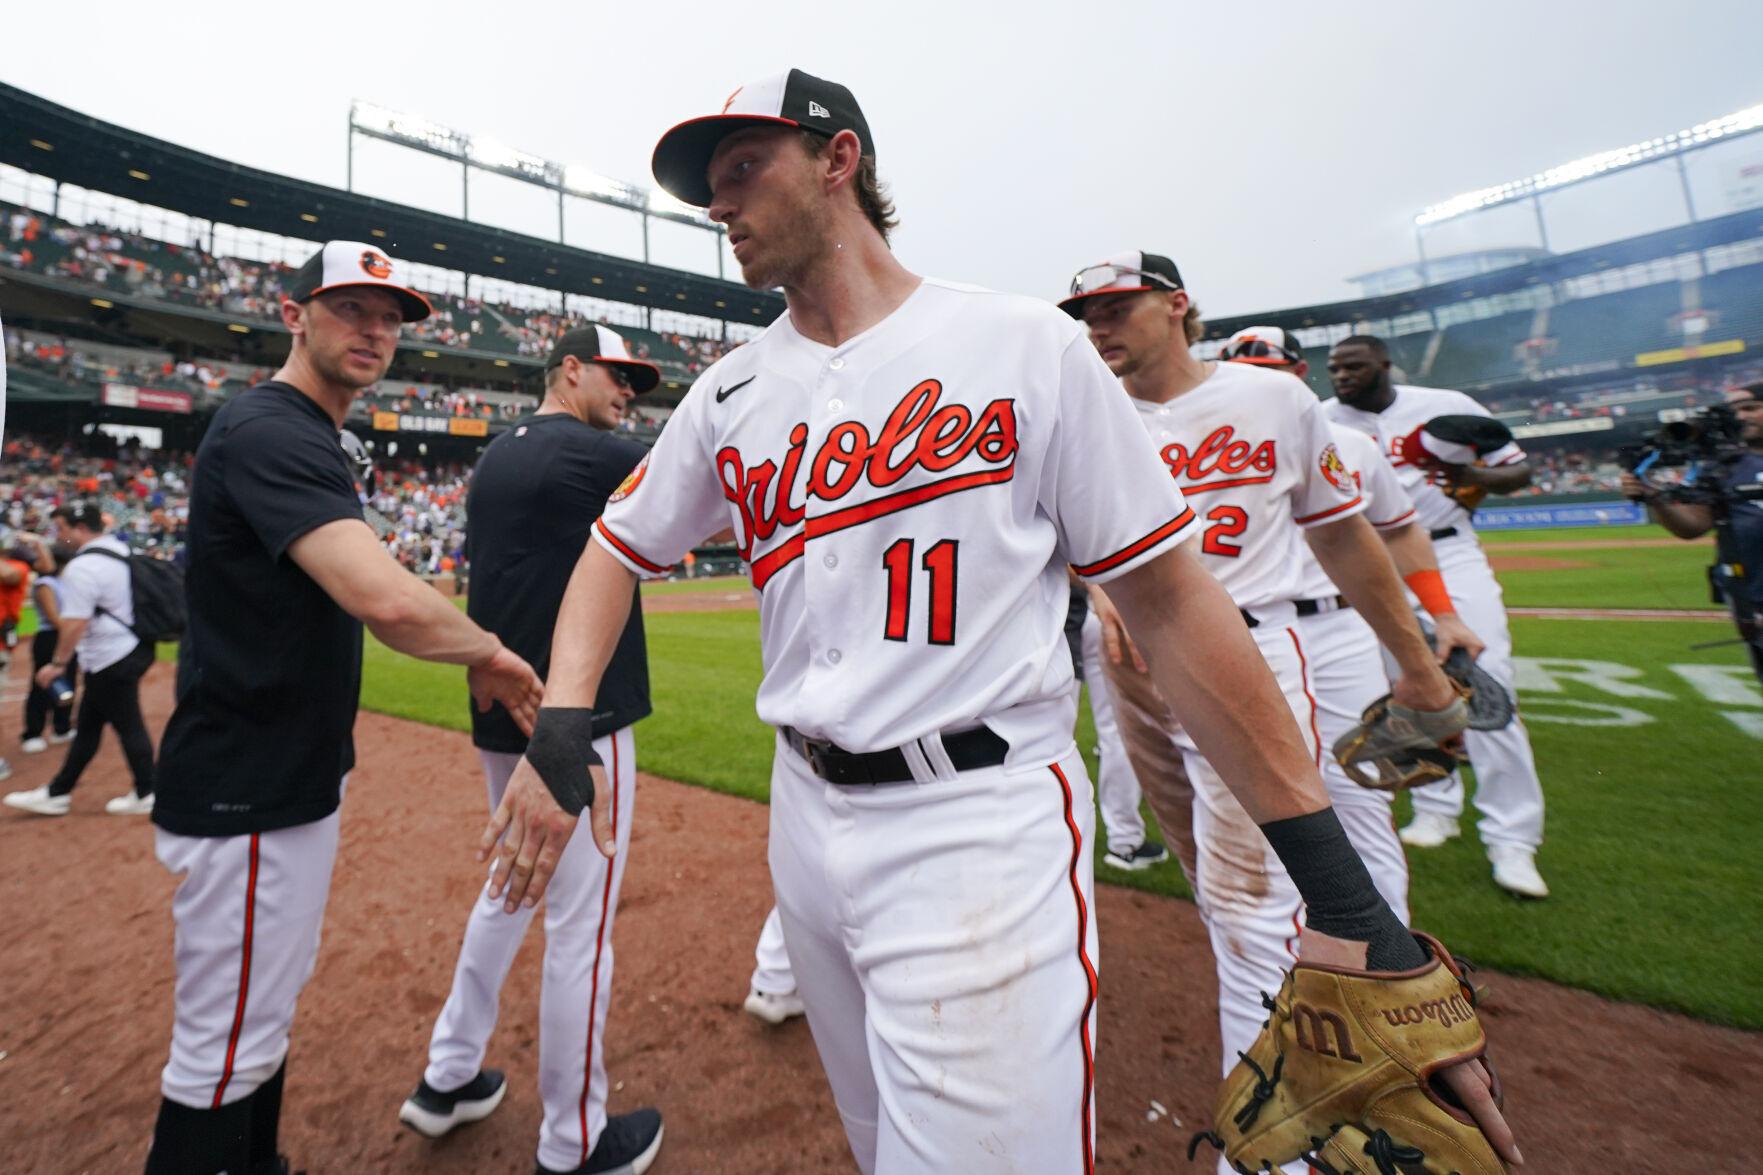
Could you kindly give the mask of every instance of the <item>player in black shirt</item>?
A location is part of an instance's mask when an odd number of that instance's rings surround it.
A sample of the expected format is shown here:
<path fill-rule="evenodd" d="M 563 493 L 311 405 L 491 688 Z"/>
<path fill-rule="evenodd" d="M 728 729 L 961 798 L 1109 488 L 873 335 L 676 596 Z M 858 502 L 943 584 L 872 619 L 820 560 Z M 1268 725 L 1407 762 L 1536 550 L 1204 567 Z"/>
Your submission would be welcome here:
<path fill-rule="evenodd" d="M 633 397 L 659 382 L 656 367 L 630 359 L 624 340 L 605 326 L 592 326 L 565 333 L 547 359 L 545 397 L 537 414 L 490 443 L 475 468 L 467 504 L 467 552 L 472 570 L 468 615 L 545 673 L 549 663 L 554 618 L 594 521 L 647 453 L 643 447 L 613 434 Z M 661 1145 L 662 1119 L 653 1108 L 607 1118 L 604 1030 L 612 976 L 612 931 L 629 840 L 636 775 L 631 725 L 651 712 L 641 609 L 633 598 L 630 616 L 607 668 L 592 713 L 593 744 L 608 772 L 618 853 L 608 861 L 589 837 L 578 837 L 564 850 L 545 896 L 546 940 L 540 1028 L 540 1091 L 544 1109 L 538 1149 L 539 1171 L 645 1171 Z M 500 988 L 533 916 L 530 903 L 510 913 L 485 887 L 469 916 L 451 993 L 437 1021 L 422 1082 L 400 1110 L 400 1120 L 432 1138 L 492 1112 L 505 1090 L 502 1074 L 480 1067 L 496 1020 Z M 491 812 L 499 805 L 508 778 L 529 746 L 526 733 L 499 707 L 473 713 L 473 737 L 483 762 Z"/>
<path fill-rule="evenodd" d="M 365 521 L 338 431 L 356 394 L 385 376 L 404 322 L 426 318 L 430 308 L 384 253 L 366 243 L 328 243 L 294 276 L 281 318 L 293 337 L 291 355 L 272 380 L 243 392 L 217 412 L 198 450 L 190 504 L 187 631 L 181 645 L 176 708 L 162 740 L 155 822 L 158 859 L 182 878 L 176 893 L 176 1015 L 148 1174 L 274 1173 L 286 1169 L 276 1148 L 289 1030 L 299 992 L 313 969 L 337 842 L 339 802 L 354 756 L 352 732 L 359 696 L 363 623 L 390 647 L 420 658 L 465 665 L 472 694 L 483 707 L 497 702 L 528 724 L 541 696 L 540 682 L 528 663 L 393 561 Z"/>

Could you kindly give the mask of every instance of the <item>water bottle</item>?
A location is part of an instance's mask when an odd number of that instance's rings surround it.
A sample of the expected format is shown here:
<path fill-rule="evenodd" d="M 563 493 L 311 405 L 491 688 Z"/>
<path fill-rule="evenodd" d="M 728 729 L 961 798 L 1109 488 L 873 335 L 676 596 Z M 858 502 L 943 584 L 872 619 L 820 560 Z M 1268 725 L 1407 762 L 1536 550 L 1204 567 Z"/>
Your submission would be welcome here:
<path fill-rule="evenodd" d="M 74 700 L 76 691 L 74 686 L 65 673 L 52 681 L 49 687 L 49 691 L 57 707 L 64 707 L 72 704 Z"/>

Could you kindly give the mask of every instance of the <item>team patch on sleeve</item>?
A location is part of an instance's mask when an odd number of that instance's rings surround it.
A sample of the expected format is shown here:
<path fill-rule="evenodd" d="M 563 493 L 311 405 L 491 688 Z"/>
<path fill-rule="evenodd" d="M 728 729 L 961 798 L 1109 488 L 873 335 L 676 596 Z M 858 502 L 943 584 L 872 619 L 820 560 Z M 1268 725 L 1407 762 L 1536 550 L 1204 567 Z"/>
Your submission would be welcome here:
<path fill-rule="evenodd" d="M 637 488 L 645 476 L 650 461 L 647 453 L 642 459 L 623 480 L 609 498 L 609 502 L 619 502 L 630 496 Z"/>
<path fill-rule="evenodd" d="M 1358 492 L 1354 477 L 1340 456 L 1336 446 L 1331 442 L 1323 448 L 1319 457 L 1319 468 L 1325 479 L 1335 488 L 1344 493 L 1357 495 Z"/>

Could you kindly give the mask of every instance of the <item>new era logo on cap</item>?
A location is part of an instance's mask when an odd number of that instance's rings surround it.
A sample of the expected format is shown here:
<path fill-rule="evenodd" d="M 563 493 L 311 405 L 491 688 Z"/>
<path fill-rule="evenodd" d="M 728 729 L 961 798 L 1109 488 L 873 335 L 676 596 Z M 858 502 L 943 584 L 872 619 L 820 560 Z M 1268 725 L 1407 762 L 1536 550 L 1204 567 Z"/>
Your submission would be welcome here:
<path fill-rule="evenodd" d="M 1068 296 L 1058 305 L 1074 318 L 1082 318 L 1084 300 L 1098 296 L 1155 290 L 1172 291 L 1184 288 L 1181 277 L 1173 261 L 1163 256 L 1133 250 L 1120 253 L 1102 262 L 1080 269 L 1071 281 Z"/>
<path fill-rule="evenodd" d="M 615 368 L 622 372 L 635 392 L 642 393 L 652 390 L 660 381 L 659 369 L 653 364 L 632 358 L 626 341 L 617 332 L 601 323 L 570 330 L 560 337 L 547 358 L 544 368 L 547 372 L 562 365 L 565 359 L 573 356 L 579 360 Z"/>
<path fill-rule="evenodd" d="M 399 301 L 406 323 L 427 318 L 433 310 L 426 298 L 409 285 L 401 264 L 375 246 L 359 241 L 331 241 L 325 245 L 296 272 L 289 288 L 288 298 L 302 303 L 321 293 L 350 286 L 371 286 L 385 289 Z"/>
<path fill-rule="evenodd" d="M 665 190 L 684 202 L 702 207 L 710 205 L 712 197 L 705 173 L 718 144 L 728 135 L 754 125 L 796 127 L 830 137 L 848 129 L 857 135 L 865 155 L 874 156 L 875 147 L 867 122 L 849 88 L 796 69 L 737 88 L 727 99 L 718 113 L 688 120 L 669 130 L 659 141 L 651 163 L 656 180 Z"/>

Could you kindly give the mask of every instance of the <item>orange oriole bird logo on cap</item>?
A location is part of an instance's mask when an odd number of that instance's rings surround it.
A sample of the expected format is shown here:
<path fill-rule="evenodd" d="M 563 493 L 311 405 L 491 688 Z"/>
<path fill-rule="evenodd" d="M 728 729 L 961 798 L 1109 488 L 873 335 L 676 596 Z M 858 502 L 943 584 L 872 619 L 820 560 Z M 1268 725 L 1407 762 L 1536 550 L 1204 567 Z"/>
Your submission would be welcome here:
<path fill-rule="evenodd" d="M 389 259 L 376 251 L 368 250 L 361 255 L 360 264 L 364 272 L 375 279 L 384 280 L 390 277 L 392 273 L 392 265 Z"/>

